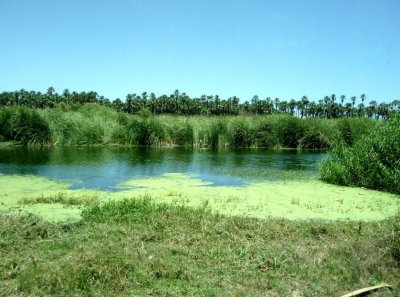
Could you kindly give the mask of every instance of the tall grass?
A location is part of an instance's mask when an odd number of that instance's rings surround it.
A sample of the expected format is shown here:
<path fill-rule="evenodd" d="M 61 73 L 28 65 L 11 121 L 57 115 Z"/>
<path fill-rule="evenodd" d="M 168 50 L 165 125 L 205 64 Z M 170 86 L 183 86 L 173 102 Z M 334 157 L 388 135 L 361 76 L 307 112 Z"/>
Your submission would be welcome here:
<path fill-rule="evenodd" d="M 159 145 L 164 142 L 165 138 L 165 133 L 164 128 L 160 121 L 157 118 L 153 117 L 147 112 L 144 112 L 138 116 L 129 116 L 126 114 L 118 114 L 118 126 L 114 132 L 112 137 L 114 142 L 122 144 L 146 146 L 155 146 Z"/>
<path fill-rule="evenodd" d="M 51 134 L 48 122 L 43 118 L 37 110 L 20 107 L 14 107 L 12 108 L 5 108 L 0 110 L 0 135 L 3 140 L 14 140 L 26 145 L 41 145 L 48 144 L 51 140 Z"/>
<path fill-rule="evenodd" d="M 191 117 L 166 115 L 152 116 L 149 110 L 144 110 L 137 115 L 118 113 L 113 109 L 95 104 L 75 105 L 60 104 L 54 109 L 37 110 L 18 107 L 0 109 L 0 140 L 14 140 L 24 144 L 40 144 L 50 143 L 57 145 L 88 145 L 111 144 L 149 146 L 175 145 L 182 146 L 215 147 L 256 147 L 304 149 L 328 149 L 340 144 L 352 145 L 370 130 L 379 125 L 377 121 L 359 118 L 339 119 L 300 119 L 286 114 L 261 116 L 195 116 Z"/>
<path fill-rule="evenodd" d="M 117 127 L 117 121 L 118 113 L 112 109 L 92 104 L 86 104 L 82 106 L 70 106 L 66 111 L 62 104 L 61 107 L 53 109 L 47 109 L 42 111 L 43 116 L 49 123 L 54 144 L 59 145 L 84 145 L 105 144 L 111 142 L 114 131 Z"/>
<path fill-rule="evenodd" d="M 371 130 L 368 134 L 364 135 L 351 146 L 348 146 L 348 141 L 336 147 L 330 157 L 324 161 L 321 170 L 321 178 L 327 182 L 341 185 L 360 186 L 373 189 L 388 191 L 400 195 L 400 114 L 385 122 L 379 124 L 376 129 Z"/>
<path fill-rule="evenodd" d="M 305 135 L 305 129 L 304 124 L 302 120 L 297 118 L 288 116 L 289 117 L 280 117 L 277 122 L 274 131 L 278 143 L 281 147 L 290 148 L 297 148 L 299 144 L 300 139 Z"/>
<path fill-rule="evenodd" d="M 254 134 L 250 127 L 250 126 L 245 117 L 239 117 L 231 120 L 229 123 L 227 131 L 230 146 L 237 147 L 248 147 L 252 145 L 253 143 L 253 136 Z"/>

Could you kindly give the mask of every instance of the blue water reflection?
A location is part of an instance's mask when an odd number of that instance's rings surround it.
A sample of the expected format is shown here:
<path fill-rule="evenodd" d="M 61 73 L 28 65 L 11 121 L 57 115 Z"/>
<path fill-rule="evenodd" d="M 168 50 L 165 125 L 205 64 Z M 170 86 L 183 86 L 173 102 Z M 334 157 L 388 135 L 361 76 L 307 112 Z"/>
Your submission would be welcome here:
<path fill-rule="evenodd" d="M 116 190 L 116 186 L 122 181 L 127 179 L 159 176 L 166 173 L 180 173 L 189 174 L 211 183 L 215 186 L 241 186 L 252 180 L 275 180 L 285 178 L 297 178 L 307 176 L 314 176 L 318 174 L 318 164 L 325 155 L 321 152 L 278 151 L 262 149 L 222 149 L 218 150 L 175 148 L 137 148 L 95 147 L 67 147 L 45 148 L 8 147 L 0 149 L 0 174 L 36 175 L 72 183 L 72 189 L 87 189 Z"/>

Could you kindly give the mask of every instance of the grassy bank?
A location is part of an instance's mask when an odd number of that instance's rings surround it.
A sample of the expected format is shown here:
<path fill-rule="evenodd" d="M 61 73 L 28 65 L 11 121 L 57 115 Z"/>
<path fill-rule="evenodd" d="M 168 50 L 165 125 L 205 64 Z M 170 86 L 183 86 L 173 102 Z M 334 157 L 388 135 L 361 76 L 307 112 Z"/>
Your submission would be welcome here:
<path fill-rule="evenodd" d="M 160 146 L 169 145 L 211 147 L 259 147 L 282 148 L 328 149 L 339 143 L 352 144 L 364 134 L 380 125 L 378 121 L 363 118 L 323 119 L 300 119 L 286 114 L 261 116 L 172 116 L 168 115 L 152 116 L 150 112 L 144 110 L 138 115 L 130 115 L 123 113 L 118 113 L 111 108 L 94 104 L 83 105 L 61 105 L 52 109 L 29 109 L 21 107 L 1 108 L 0 113 L 0 140 L 5 141 L 13 140 L 23 144 L 38 145 L 97 145 L 106 144 Z"/>
<path fill-rule="evenodd" d="M 342 222 L 326 223 L 319 221 L 296 222 L 280 219 L 261 220 L 212 214 L 205 208 L 192 209 L 164 204 L 154 204 L 137 198 L 93 206 L 84 210 L 82 222 L 74 224 L 52 224 L 32 215 L 17 213 L 0 214 L 0 286 L 0 296 L 39 296 L 206 296 L 338 296 L 358 288 L 376 284 L 384 281 L 395 286 L 394 291 L 384 290 L 375 296 L 397 296 L 400 292 L 400 243 L 398 218 L 374 223 Z"/>

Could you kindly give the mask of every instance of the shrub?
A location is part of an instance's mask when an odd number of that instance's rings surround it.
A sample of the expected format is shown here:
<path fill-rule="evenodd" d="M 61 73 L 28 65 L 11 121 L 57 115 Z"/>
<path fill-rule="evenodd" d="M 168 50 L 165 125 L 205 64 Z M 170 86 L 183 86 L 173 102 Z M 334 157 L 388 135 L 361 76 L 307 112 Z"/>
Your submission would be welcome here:
<path fill-rule="evenodd" d="M 4 139 L 9 140 L 15 140 L 25 145 L 30 144 L 38 145 L 45 144 L 50 142 L 51 136 L 49 125 L 46 120 L 44 120 L 36 110 L 20 107 L 19 107 L 2 110 L 0 117 L 0 126 L 1 124 L 0 132 Z"/>
<path fill-rule="evenodd" d="M 259 147 L 272 147 L 276 145 L 276 140 L 273 133 L 273 126 L 271 122 L 267 121 L 262 121 L 256 126 L 255 131 L 256 145 Z"/>
<path fill-rule="evenodd" d="M 137 117 L 129 116 L 124 114 L 118 116 L 118 122 L 119 126 L 114 133 L 112 137 L 113 137 L 114 141 L 124 144 L 140 145 L 145 146 L 160 145 L 165 138 L 165 133 L 162 125 L 156 117 L 144 115 Z"/>
<path fill-rule="evenodd" d="M 208 145 L 215 148 L 215 147 L 219 147 L 221 139 L 220 141 L 221 136 L 227 132 L 226 123 L 221 119 L 217 119 L 213 118 L 211 122 L 208 138 Z"/>
<path fill-rule="evenodd" d="M 9 108 L 5 108 L 0 110 L 0 137 L 4 139 L 5 140 L 12 140 L 10 124 L 11 120 L 11 118 L 13 115 L 13 110 Z"/>
<path fill-rule="evenodd" d="M 299 143 L 299 147 L 305 149 L 329 149 L 331 146 L 328 139 L 321 133 L 321 132 L 313 130 L 315 131 L 307 131 L 305 135 L 300 139 Z"/>
<path fill-rule="evenodd" d="M 193 144 L 194 138 L 193 127 L 187 122 L 186 122 L 182 124 L 177 124 L 170 128 L 169 130 L 169 134 L 173 143 L 177 145 L 183 145 L 192 146 Z"/>
<path fill-rule="evenodd" d="M 235 118 L 229 123 L 228 130 L 228 134 L 230 145 L 234 146 L 235 147 L 248 147 L 251 145 L 252 141 L 252 136 L 250 128 L 247 122 L 242 118 Z"/>
<path fill-rule="evenodd" d="M 327 182 L 336 184 L 360 186 L 373 189 L 388 191 L 400 195 L 400 116 L 398 115 L 379 126 L 359 140 L 351 147 L 345 145 L 341 145 L 335 148 L 330 156 L 323 162 L 321 170 L 321 178 Z"/>
<path fill-rule="evenodd" d="M 292 116 L 284 116 L 279 118 L 277 123 L 275 125 L 274 133 L 276 138 L 279 145 L 286 148 L 297 148 L 300 140 L 304 135 L 305 129 L 302 120 L 299 119 Z"/>
<path fill-rule="evenodd" d="M 345 144 L 349 146 L 353 145 L 354 139 L 351 129 L 349 120 L 348 119 L 344 119 L 339 122 L 338 126 L 341 138 L 344 143 Z"/>

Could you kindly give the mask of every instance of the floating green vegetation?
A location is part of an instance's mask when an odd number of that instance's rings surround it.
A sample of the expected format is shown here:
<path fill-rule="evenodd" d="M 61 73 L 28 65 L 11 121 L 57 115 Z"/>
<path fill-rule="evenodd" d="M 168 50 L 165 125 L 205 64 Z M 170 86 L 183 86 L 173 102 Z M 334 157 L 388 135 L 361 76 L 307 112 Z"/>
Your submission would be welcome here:
<path fill-rule="evenodd" d="M 297 220 L 306 219 L 349 220 L 379 220 L 396 214 L 399 209 L 400 203 L 399 196 L 360 188 L 342 187 L 328 184 L 315 180 L 296 180 L 265 182 L 256 182 L 250 183 L 245 186 L 214 186 L 209 182 L 205 182 L 192 176 L 181 174 L 166 174 L 160 177 L 127 180 L 119 185 L 122 191 L 111 194 L 115 198 L 129 197 L 133 195 L 147 195 L 157 202 L 164 202 L 194 207 L 199 207 L 206 205 L 213 211 L 226 215 L 244 216 L 260 218 L 277 217 Z"/>
<path fill-rule="evenodd" d="M 0 196 L 0 210 L 8 210 L 12 209 L 35 213 L 51 221 L 66 221 L 79 219 L 82 207 L 113 200 L 121 200 L 126 198 L 143 197 L 157 203 L 166 203 L 196 208 L 205 207 L 216 213 L 232 216 L 238 216 L 260 218 L 286 218 L 292 220 L 306 220 L 311 219 L 334 220 L 371 221 L 381 220 L 394 215 L 399 211 L 400 201 L 399 196 L 362 188 L 354 188 L 331 185 L 315 180 L 295 180 L 264 182 L 252 182 L 242 186 L 215 186 L 210 182 L 206 182 L 191 175 L 172 173 L 161 176 L 126 180 L 118 186 L 121 191 L 111 192 L 88 190 L 68 190 L 69 185 L 39 177 L 25 176 L 14 176 L 0 175 L 0 183 L 10 185 L 2 189 Z"/>
<path fill-rule="evenodd" d="M 35 176 L 5 175 L 0 174 L 0 184 L 3 185 L 0 190 L 0 212 L 5 211 L 14 211 L 32 213 L 36 214 L 47 220 L 55 222 L 62 221 L 75 221 L 79 220 L 82 207 L 90 205 L 101 195 L 97 191 L 87 190 L 68 190 L 70 184 L 52 180 L 42 177 Z"/>

